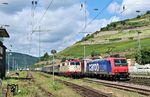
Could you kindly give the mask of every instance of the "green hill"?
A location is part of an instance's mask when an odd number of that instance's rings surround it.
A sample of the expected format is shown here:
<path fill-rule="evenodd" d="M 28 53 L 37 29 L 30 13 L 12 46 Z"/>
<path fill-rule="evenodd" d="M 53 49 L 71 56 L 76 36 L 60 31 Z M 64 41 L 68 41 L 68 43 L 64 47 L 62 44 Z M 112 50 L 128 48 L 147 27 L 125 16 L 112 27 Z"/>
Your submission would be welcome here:
<path fill-rule="evenodd" d="M 133 41 L 128 41 L 115 43 L 105 44 L 97 44 L 81 45 L 74 45 L 70 47 L 69 47 L 62 51 L 58 53 L 58 56 L 65 57 L 67 56 L 70 57 L 80 58 L 84 56 L 84 47 L 85 45 L 86 56 L 90 56 L 91 54 L 91 52 L 95 51 L 101 54 L 106 54 L 106 53 L 109 49 L 113 49 L 111 51 L 111 53 L 119 52 L 117 53 L 121 52 L 125 52 L 129 53 L 133 51 L 137 50 L 138 44 L 136 40 L 131 40 Z M 147 39 L 142 39 L 141 42 L 141 47 L 144 48 L 150 48 L 150 38 L 145 38 Z"/>
<path fill-rule="evenodd" d="M 149 10 L 146 14 L 139 16 L 135 17 L 137 18 L 129 19 L 125 20 L 111 23 L 106 26 L 106 27 L 100 29 L 102 30 L 96 32 L 92 34 L 89 34 L 81 40 L 69 47 L 58 53 L 57 56 L 62 57 L 68 57 L 66 56 L 72 57 L 79 58 L 83 57 L 84 49 L 84 45 L 86 49 L 86 56 L 90 56 L 91 52 L 95 51 L 101 54 L 106 54 L 106 52 L 117 53 L 131 53 L 137 50 L 138 43 L 137 42 L 138 37 L 138 32 L 142 32 L 140 33 L 141 43 L 141 47 L 144 48 L 150 48 L 150 13 Z"/>
<path fill-rule="evenodd" d="M 135 18 L 124 20 L 123 21 L 113 22 L 109 24 L 105 27 L 101 28 L 101 31 L 104 31 L 117 30 L 132 29 L 137 27 L 141 27 L 150 25 L 150 11 L 146 11 L 148 12 L 143 15 L 139 15 Z"/>
<path fill-rule="evenodd" d="M 7 52 L 6 55 L 6 68 L 9 68 L 7 67 L 8 65 L 8 61 L 10 65 L 9 66 L 10 70 L 14 70 L 14 68 L 17 68 L 17 64 L 19 68 L 27 67 L 31 65 L 32 65 L 38 61 L 38 58 L 36 57 L 31 56 L 26 54 L 24 54 L 13 52 Z"/>

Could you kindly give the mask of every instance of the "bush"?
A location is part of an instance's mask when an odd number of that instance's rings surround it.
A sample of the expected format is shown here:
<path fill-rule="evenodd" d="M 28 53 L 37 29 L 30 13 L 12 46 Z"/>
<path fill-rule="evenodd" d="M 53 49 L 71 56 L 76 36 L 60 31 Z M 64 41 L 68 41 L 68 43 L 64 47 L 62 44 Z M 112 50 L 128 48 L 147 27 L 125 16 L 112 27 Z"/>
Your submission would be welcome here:
<path fill-rule="evenodd" d="M 150 62 L 150 49 L 142 49 L 141 51 L 137 51 L 135 54 L 135 58 L 137 63 L 142 64 L 149 64 Z"/>
<path fill-rule="evenodd" d="M 127 39 L 132 40 L 134 39 L 134 37 L 130 37 Z"/>
<path fill-rule="evenodd" d="M 120 23 L 124 26 L 126 24 L 125 21 L 121 21 Z"/>
<path fill-rule="evenodd" d="M 90 39 L 90 38 L 94 38 L 94 35 L 92 34 L 90 35 L 89 33 L 86 37 L 82 38 L 82 41 L 86 41 Z"/>
<path fill-rule="evenodd" d="M 102 30 L 100 31 L 108 31 L 108 27 L 104 27 L 100 29 Z"/>
<path fill-rule="evenodd" d="M 112 38 L 114 39 L 109 39 L 109 41 L 115 41 L 122 40 L 122 38 Z"/>
<path fill-rule="evenodd" d="M 100 53 L 95 51 L 92 51 L 91 54 L 92 57 L 96 56 L 100 56 Z"/>
<path fill-rule="evenodd" d="M 114 22 L 115 23 L 111 23 L 110 26 L 113 26 L 111 27 L 116 28 L 117 24 Z"/>
<path fill-rule="evenodd" d="M 139 16 L 138 14 L 137 18 L 141 18 L 140 14 Z"/>
<path fill-rule="evenodd" d="M 62 58 L 61 62 L 65 62 L 66 60 L 66 58 Z"/>
<path fill-rule="evenodd" d="M 150 11 L 147 11 L 146 14 L 150 14 Z"/>
<path fill-rule="evenodd" d="M 142 58 L 141 62 L 142 64 L 146 64 L 150 63 L 150 49 L 142 49 L 141 52 L 141 60 Z"/>

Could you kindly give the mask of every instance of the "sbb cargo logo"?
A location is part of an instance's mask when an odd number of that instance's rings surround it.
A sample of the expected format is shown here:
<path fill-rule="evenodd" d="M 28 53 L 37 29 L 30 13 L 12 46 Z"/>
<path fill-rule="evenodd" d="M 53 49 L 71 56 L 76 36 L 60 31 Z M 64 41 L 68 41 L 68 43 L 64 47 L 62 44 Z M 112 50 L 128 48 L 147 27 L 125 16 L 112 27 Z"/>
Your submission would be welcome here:
<path fill-rule="evenodd" d="M 99 64 L 97 63 L 93 64 L 89 64 L 89 71 L 99 71 Z"/>

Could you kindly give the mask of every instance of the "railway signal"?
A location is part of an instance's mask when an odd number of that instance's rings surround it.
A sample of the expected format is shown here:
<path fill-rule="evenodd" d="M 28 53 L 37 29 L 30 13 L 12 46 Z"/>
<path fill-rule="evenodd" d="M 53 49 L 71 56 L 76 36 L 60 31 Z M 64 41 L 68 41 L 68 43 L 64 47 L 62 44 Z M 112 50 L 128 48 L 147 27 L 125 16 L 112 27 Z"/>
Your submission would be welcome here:
<path fill-rule="evenodd" d="M 53 55 L 53 86 L 54 84 L 54 55 L 55 55 L 57 51 L 54 49 L 52 49 L 51 52 Z"/>

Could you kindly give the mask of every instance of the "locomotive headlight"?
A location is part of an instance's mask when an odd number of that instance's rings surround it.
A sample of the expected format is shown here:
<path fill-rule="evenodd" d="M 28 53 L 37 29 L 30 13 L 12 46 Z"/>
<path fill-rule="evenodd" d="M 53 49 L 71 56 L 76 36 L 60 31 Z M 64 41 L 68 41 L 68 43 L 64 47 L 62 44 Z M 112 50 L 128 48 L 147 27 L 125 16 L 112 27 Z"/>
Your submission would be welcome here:
<path fill-rule="evenodd" d="M 115 72 L 118 72 L 118 70 L 115 70 Z"/>

